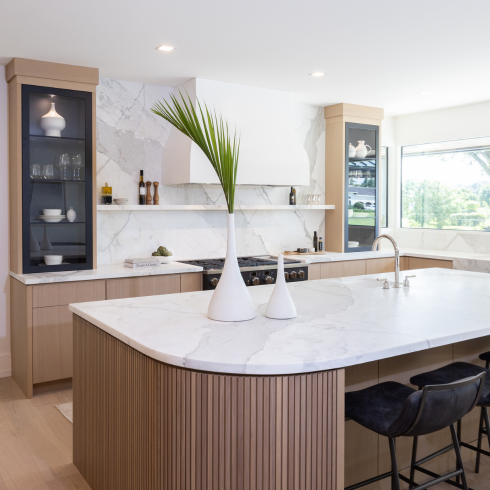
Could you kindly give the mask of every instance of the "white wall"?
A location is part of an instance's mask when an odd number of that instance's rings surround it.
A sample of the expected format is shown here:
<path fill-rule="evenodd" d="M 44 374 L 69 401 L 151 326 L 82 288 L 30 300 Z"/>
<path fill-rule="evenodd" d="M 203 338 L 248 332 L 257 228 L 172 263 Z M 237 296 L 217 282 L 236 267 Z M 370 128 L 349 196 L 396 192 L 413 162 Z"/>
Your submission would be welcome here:
<path fill-rule="evenodd" d="M 423 230 L 400 228 L 401 159 L 401 147 L 409 145 L 448 141 L 486 136 L 490 136 L 490 101 L 435 111 L 393 117 L 394 148 L 390 155 L 393 180 L 389 178 L 391 186 L 389 208 L 389 223 L 390 229 L 384 230 L 393 234 L 401 247 L 457 251 L 461 252 L 490 253 L 490 233 L 477 231 Z"/>
<path fill-rule="evenodd" d="M 7 84 L 5 80 L 5 67 L 0 65 L 0 207 L 3 211 L 0 215 L 0 282 L 2 286 L 0 293 L 0 377 L 9 376 L 11 372 L 10 361 L 10 339 L 9 316 L 8 302 L 9 292 L 9 255 L 8 210 L 9 206 L 8 199 L 8 142 L 7 119 Z"/>

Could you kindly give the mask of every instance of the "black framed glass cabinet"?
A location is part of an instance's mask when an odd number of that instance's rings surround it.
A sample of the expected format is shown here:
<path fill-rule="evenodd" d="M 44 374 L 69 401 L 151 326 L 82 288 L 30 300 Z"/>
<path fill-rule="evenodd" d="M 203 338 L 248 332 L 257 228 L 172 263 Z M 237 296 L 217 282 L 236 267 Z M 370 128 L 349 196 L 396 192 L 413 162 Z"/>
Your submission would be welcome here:
<path fill-rule="evenodd" d="M 81 270 L 93 268 L 93 194 L 92 181 L 93 163 L 92 92 L 24 84 L 22 88 L 22 261 L 23 273 Z"/>
<path fill-rule="evenodd" d="M 379 233 L 379 177 L 380 159 L 379 136 L 379 126 L 365 124 L 351 123 L 347 122 L 345 126 L 345 186 L 345 217 L 344 252 L 355 252 L 371 250 L 373 242 Z"/>

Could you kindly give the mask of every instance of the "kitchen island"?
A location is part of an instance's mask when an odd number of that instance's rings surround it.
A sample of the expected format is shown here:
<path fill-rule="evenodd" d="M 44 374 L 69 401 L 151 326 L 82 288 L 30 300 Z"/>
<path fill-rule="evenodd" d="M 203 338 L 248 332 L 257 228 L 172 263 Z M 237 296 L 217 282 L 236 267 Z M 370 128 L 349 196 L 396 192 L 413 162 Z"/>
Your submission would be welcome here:
<path fill-rule="evenodd" d="M 244 488 L 283 489 L 294 488 L 338 490 L 375 472 L 386 471 L 385 449 L 376 436 L 344 423 L 343 396 L 346 389 L 357 389 L 390 379 L 407 383 L 411 375 L 460 359 L 473 360 L 478 352 L 489 349 L 490 281 L 487 274 L 439 269 L 416 271 L 409 288 L 383 290 L 376 276 L 302 282 L 288 285 L 298 311 L 298 318 L 281 321 L 266 319 L 263 314 L 273 286 L 261 286 L 250 289 L 258 314 L 254 320 L 241 323 L 219 323 L 205 317 L 212 291 L 75 304 L 69 307 L 74 313 L 74 463 L 93 489 L 185 489 Z M 444 433 L 421 440 L 421 454 L 445 443 Z M 371 453 L 356 461 L 357 455 L 366 450 L 365 443 Z M 350 470 L 344 481 L 344 467 Z"/>

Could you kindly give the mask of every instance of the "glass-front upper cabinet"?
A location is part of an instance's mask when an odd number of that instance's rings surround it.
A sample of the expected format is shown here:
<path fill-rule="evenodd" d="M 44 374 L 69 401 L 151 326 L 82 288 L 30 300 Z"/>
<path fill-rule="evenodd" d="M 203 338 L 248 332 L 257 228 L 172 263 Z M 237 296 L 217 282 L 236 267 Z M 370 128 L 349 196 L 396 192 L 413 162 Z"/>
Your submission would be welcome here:
<path fill-rule="evenodd" d="M 354 252 L 370 250 L 375 239 L 378 235 L 379 223 L 379 164 L 380 160 L 379 137 L 379 126 L 367 125 L 352 123 L 346 123 L 345 133 L 346 153 L 346 190 L 345 243 L 344 248 L 345 252 Z"/>
<path fill-rule="evenodd" d="M 93 265 L 92 216 L 92 93 L 72 90 L 22 85 L 22 199 L 23 273 L 62 271 L 91 269 Z"/>

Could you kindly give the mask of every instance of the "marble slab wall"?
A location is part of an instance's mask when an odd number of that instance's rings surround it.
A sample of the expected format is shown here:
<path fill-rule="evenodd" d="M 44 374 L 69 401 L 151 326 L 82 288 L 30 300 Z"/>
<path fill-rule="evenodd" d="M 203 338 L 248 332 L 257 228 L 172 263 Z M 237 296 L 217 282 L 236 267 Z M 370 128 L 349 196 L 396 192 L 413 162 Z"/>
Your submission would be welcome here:
<path fill-rule="evenodd" d="M 97 93 L 97 194 L 106 181 L 112 187 L 114 197 L 128 197 L 128 204 L 137 204 L 139 172 L 143 168 L 145 180 L 162 182 L 162 157 L 170 130 L 168 123 L 149 111 L 154 102 L 168 96 L 173 88 L 101 78 Z M 97 253 L 99 265 L 122 263 L 126 257 L 147 257 L 160 245 L 164 245 L 179 259 L 225 257 L 227 216 L 224 211 L 158 211 L 97 211 L 98 248 Z M 314 230 L 324 237 L 324 211 L 243 211 L 235 212 L 237 253 L 243 255 L 276 253 L 285 249 L 311 246 Z M 321 195 L 321 204 L 325 203 L 324 183 L 325 179 L 324 151 L 325 141 L 325 128 L 322 108 L 300 104 L 293 104 L 292 122 L 295 133 L 305 148 L 310 162 L 311 185 L 297 188 L 297 204 L 307 204 L 307 195 L 313 193 Z M 160 204 L 226 204 L 221 187 L 217 185 L 191 185 L 159 186 Z M 236 204 L 288 204 L 290 188 L 265 186 L 237 186 Z"/>

